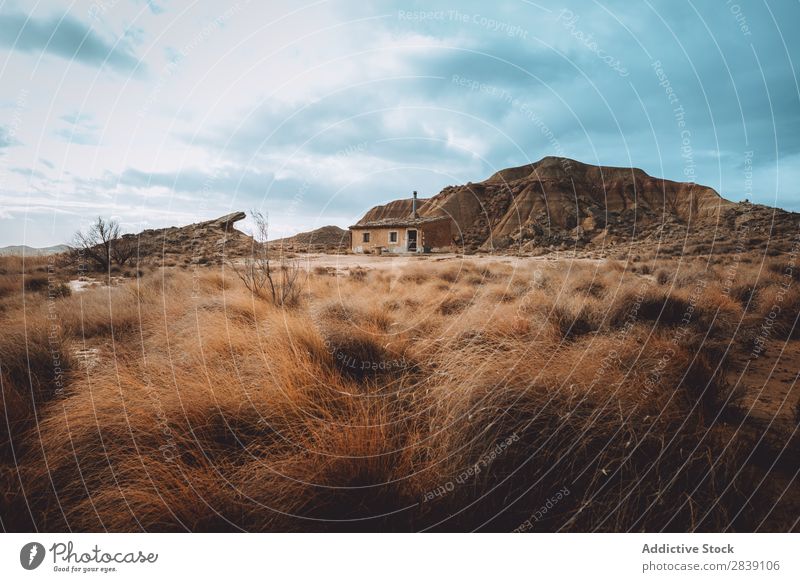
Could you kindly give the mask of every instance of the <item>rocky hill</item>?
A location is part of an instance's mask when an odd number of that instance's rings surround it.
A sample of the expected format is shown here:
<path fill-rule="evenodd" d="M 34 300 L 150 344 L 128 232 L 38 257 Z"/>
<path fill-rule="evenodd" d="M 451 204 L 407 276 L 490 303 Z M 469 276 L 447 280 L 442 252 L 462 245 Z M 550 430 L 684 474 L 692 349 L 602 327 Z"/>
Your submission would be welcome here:
<path fill-rule="evenodd" d="M 218 263 L 228 258 L 244 256 L 252 252 L 253 244 L 252 237 L 234 228 L 235 223 L 247 218 L 244 212 L 235 212 L 216 219 L 183 226 L 144 230 L 140 234 L 124 234 L 121 241 L 138 246 L 137 255 L 141 261 L 155 259 L 166 264 L 173 263 Z"/>
<path fill-rule="evenodd" d="M 295 252 L 329 252 L 344 251 L 350 248 L 350 232 L 337 226 L 329 225 L 307 232 L 300 233 L 291 237 L 270 241 L 269 245 L 271 249 L 280 249 L 284 251 Z"/>
<path fill-rule="evenodd" d="M 234 224 L 246 218 L 245 212 L 235 212 L 216 219 L 179 227 L 171 227 L 160 229 L 149 229 L 137 234 L 127 234 L 122 237 L 123 243 L 137 245 L 139 261 L 155 260 L 164 264 L 219 263 L 227 259 L 252 255 L 254 242 L 252 237 L 236 229 Z M 336 226 L 325 226 L 315 230 L 298 234 L 292 237 L 269 241 L 270 253 L 295 252 L 334 252 L 349 249 L 349 232 Z"/>
<path fill-rule="evenodd" d="M 640 169 L 594 166 L 565 158 L 547 157 L 535 163 L 500 171 L 482 182 L 444 188 L 440 193 L 420 205 L 420 216 L 451 216 L 454 242 L 469 249 L 539 251 L 572 248 L 609 248 L 622 243 L 635 243 L 642 246 L 680 245 L 685 252 L 695 246 L 700 253 L 710 243 L 731 244 L 742 238 L 747 249 L 759 248 L 768 244 L 785 247 L 797 231 L 799 215 L 764 206 L 727 201 L 711 188 L 692 183 L 677 182 L 651 177 Z M 411 200 L 403 200 L 372 209 L 364 219 L 376 213 L 384 215 L 395 209 L 406 214 Z"/>
<path fill-rule="evenodd" d="M 412 212 L 413 198 L 395 200 L 383 205 L 379 205 L 374 207 L 367 212 L 357 224 L 361 224 L 369 222 L 374 222 L 387 219 L 400 218 L 409 216 Z M 418 206 L 418 211 L 431 200 L 421 198 L 417 200 Z"/>

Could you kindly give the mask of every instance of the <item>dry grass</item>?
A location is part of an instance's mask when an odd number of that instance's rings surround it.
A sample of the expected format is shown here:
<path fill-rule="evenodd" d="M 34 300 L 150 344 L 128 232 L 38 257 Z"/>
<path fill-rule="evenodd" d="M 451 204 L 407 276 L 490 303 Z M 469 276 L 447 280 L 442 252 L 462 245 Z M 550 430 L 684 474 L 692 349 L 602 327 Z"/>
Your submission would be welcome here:
<path fill-rule="evenodd" d="M 468 261 L 416 264 L 398 273 L 355 269 L 348 277 L 317 271 L 304 278 L 298 307 L 286 310 L 251 295 L 233 275 L 211 267 L 193 271 L 159 269 L 118 287 L 93 289 L 67 298 L 35 294 L 24 304 L 12 295 L 23 283 L 7 280 L 0 343 L 0 375 L 10 432 L 2 433 L 2 527 L 11 530 L 79 531 L 376 530 L 512 530 L 527 521 L 553 494 L 566 487 L 571 493 L 535 521 L 536 530 L 749 530 L 772 518 L 774 501 L 764 490 L 740 513 L 757 469 L 741 464 L 749 449 L 739 432 L 719 421 L 731 407 L 730 390 L 722 374 L 729 343 L 745 348 L 781 287 L 782 270 L 741 263 L 736 283 L 760 289 L 755 304 L 744 302 L 742 291 L 725 292 L 725 273 L 665 260 L 634 273 L 621 262 L 540 264 L 517 269 L 501 264 Z M 793 336 L 795 330 L 787 314 L 774 324 L 773 339 Z M 796 316 L 799 296 L 791 286 L 781 303 Z M 56 386 L 53 351 L 60 353 L 63 387 Z M 97 362 L 76 359 L 77 350 L 96 349 Z M 2 275 L 19 277 L 19 267 Z"/>

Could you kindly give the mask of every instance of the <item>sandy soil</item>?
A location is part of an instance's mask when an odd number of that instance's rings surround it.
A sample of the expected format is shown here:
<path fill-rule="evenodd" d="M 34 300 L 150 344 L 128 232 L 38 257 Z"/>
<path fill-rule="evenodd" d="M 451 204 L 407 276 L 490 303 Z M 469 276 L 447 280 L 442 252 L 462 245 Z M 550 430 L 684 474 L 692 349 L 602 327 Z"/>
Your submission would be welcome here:
<path fill-rule="evenodd" d="M 428 262 L 433 263 L 464 261 L 475 263 L 499 263 L 520 266 L 536 263 L 563 261 L 567 263 L 573 261 L 584 263 L 601 263 L 603 259 L 573 258 L 566 255 L 559 257 L 555 252 L 546 256 L 534 257 L 521 257 L 497 255 L 471 255 L 467 256 L 449 253 L 425 255 L 398 255 L 394 256 L 364 255 L 335 255 L 321 254 L 304 254 L 296 258 L 305 269 L 328 268 L 340 271 L 347 271 L 360 268 L 364 269 L 389 270 L 402 268 L 412 265 L 422 265 Z"/>
<path fill-rule="evenodd" d="M 73 293 L 79 293 L 91 289 L 99 287 L 108 287 L 108 279 L 101 279 L 83 276 L 82 277 L 68 281 L 68 285 Z M 115 276 L 110 278 L 110 286 L 115 287 L 127 280 L 123 277 Z"/>

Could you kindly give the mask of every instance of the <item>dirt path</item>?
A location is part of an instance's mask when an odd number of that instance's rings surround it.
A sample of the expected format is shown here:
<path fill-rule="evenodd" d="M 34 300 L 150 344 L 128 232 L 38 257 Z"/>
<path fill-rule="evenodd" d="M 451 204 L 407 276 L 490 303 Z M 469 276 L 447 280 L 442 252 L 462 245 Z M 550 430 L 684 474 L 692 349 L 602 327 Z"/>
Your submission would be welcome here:
<path fill-rule="evenodd" d="M 800 397 L 800 340 L 793 340 L 786 342 L 775 342 L 768 351 L 757 358 L 748 361 L 744 356 L 733 360 L 738 371 L 748 367 L 742 377 L 741 384 L 744 391 L 743 407 L 751 418 L 767 424 L 771 423 L 777 428 L 791 432 L 795 425 L 795 408 Z"/>

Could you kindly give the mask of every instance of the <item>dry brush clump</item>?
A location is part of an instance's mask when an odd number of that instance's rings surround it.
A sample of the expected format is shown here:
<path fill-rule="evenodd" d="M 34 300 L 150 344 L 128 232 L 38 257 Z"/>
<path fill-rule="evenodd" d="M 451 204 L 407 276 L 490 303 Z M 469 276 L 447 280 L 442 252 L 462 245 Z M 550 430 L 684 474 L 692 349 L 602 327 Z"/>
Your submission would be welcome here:
<path fill-rule="evenodd" d="M 313 272 L 302 276 L 302 299 L 289 306 L 256 295 L 229 268 L 160 269 L 115 287 L 6 307 L 0 354 L 6 417 L 15 420 L 4 440 L 2 520 L 5 529 L 146 531 L 509 530 L 519 529 L 584 531 L 753 529 L 771 516 L 773 498 L 763 494 L 742 513 L 753 471 L 741 471 L 748 447 L 738 432 L 719 420 L 732 402 L 722 368 L 730 338 L 747 314 L 739 299 L 726 292 L 719 272 L 693 268 L 693 278 L 671 261 L 634 273 L 621 263 L 508 263 L 465 260 L 422 264 L 390 271 L 359 268 L 357 276 Z M 54 390 L 50 339 L 46 335 L 49 313 L 58 322 L 57 345 L 65 353 L 63 390 Z M 75 362 L 75 349 L 96 348 L 98 363 Z M 559 491 L 569 491 L 543 513 L 540 508 Z M 658 269 L 670 273 L 669 282 L 658 281 Z"/>

